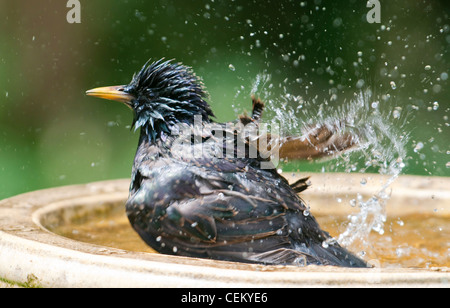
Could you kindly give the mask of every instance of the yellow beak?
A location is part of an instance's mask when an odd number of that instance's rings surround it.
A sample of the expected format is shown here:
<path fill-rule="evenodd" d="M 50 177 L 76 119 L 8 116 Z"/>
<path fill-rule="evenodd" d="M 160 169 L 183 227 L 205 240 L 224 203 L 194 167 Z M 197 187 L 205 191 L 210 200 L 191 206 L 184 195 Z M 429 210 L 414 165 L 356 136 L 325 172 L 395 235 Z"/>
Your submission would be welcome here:
<path fill-rule="evenodd" d="M 134 96 L 128 93 L 124 92 L 124 87 L 123 85 L 121 86 L 116 86 L 102 87 L 93 89 L 86 91 L 86 95 L 91 96 L 97 97 L 105 99 L 117 101 L 128 104 L 135 98 Z"/>

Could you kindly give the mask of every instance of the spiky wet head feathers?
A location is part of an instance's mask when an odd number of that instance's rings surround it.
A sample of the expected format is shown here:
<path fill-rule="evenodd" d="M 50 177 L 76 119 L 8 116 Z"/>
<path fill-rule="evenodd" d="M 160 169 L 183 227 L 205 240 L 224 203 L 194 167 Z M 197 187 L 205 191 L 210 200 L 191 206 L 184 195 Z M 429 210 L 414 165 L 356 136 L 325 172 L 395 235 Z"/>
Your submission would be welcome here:
<path fill-rule="evenodd" d="M 200 78 L 195 75 L 191 68 L 178 63 L 174 63 L 162 59 L 150 64 L 147 62 L 139 72 L 134 75 L 132 81 L 123 90 L 133 95 L 136 99 L 131 102 L 130 106 L 135 112 L 134 125 L 136 129 L 141 128 L 153 141 L 164 133 L 170 133 L 170 128 L 179 123 L 183 123 L 192 124 L 196 115 L 202 116 L 202 120 L 209 122 L 210 118 L 214 116 L 209 106 L 204 99 L 208 96 L 204 88 Z"/>

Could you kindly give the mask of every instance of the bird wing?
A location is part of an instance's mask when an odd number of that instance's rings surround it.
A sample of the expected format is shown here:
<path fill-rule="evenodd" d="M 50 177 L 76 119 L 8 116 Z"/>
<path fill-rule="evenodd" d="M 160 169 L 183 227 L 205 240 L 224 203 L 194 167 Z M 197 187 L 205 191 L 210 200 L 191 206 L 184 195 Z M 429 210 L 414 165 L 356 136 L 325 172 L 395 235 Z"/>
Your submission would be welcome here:
<path fill-rule="evenodd" d="M 339 132 L 339 129 L 337 125 L 316 125 L 306 132 L 305 136 L 297 137 L 288 136 L 275 141 L 279 143 L 279 152 L 280 158 L 287 159 L 308 159 L 308 160 L 325 157 L 331 157 L 352 148 L 358 141 L 356 136 L 348 132 Z"/>
<path fill-rule="evenodd" d="M 244 242 L 273 235 L 285 225 L 284 220 L 276 219 L 284 213 L 275 210 L 278 206 L 272 201 L 252 196 L 247 196 L 241 193 L 227 190 L 218 190 L 211 193 L 197 197 L 196 199 L 190 199 L 173 202 L 167 209 L 167 219 L 164 220 L 161 225 L 163 232 L 175 237 L 189 241 L 198 247 L 229 245 L 239 242 Z"/>
<path fill-rule="evenodd" d="M 269 150 L 271 155 L 277 154 L 280 159 L 301 160 L 308 160 L 327 157 L 331 157 L 350 149 L 358 143 L 358 136 L 349 132 L 344 132 L 345 124 L 342 120 L 334 124 L 321 124 L 311 125 L 302 136 L 289 136 L 283 137 L 271 134 L 265 133 L 258 134 L 256 138 L 246 140 L 261 152 Z M 252 115 L 243 114 L 239 116 L 240 123 L 245 126 L 249 124 L 255 124 L 257 129 L 263 113 L 265 105 L 259 98 L 252 97 Z"/>
<path fill-rule="evenodd" d="M 267 178 L 273 177 L 272 173 L 262 174 L 251 168 L 245 172 L 217 172 L 215 167 L 210 169 L 193 166 L 183 166 L 177 167 L 172 164 L 169 172 L 157 171 L 164 175 L 154 179 L 151 174 L 139 176 L 142 178 L 140 186 L 127 202 L 127 213 L 134 228 L 148 244 L 157 250 L 169 253 L 176 247 L 176 251 L 182 255 L 184 250 L 192 256 L 251 262 L 262 262 L 273 258 L 279 262 L 284 259 L 288 262 L 302 253 L 291 249 L 290 234 L 286 213 L 296 213 L 300 216 L 305 207 L 298 196 L 293 193 L 286 182 Z M 164 245 L 164 249 L 153 246 Z M 270 250 L 278 253 L 267 254 Z M 160 238 L 157 242 L 153 238 Z M 153 168 L 151 173 L 156 172 Z"/>

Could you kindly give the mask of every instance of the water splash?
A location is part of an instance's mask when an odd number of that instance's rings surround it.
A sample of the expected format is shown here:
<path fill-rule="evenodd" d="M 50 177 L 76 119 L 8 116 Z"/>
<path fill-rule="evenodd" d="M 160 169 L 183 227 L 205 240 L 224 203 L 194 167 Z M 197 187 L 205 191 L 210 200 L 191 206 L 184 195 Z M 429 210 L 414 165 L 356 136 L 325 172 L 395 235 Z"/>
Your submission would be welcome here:
<path fill-rule="evenodd" d="M 354 100 L 338 109 L 337 113 L 331 116 L 331 121 L 344 117 L 344 122 L 341 126 L 343 130 L 348 131 L 358 137 L 358 143 L 351 153 L 346 153 L 339 158 L 344 162 L 345 172 L 355 172 L 363 173 L 376 171 L 380 174 L 386 176 L 386 180 L 381 183 L 376 193 L 366 199 L 359 193 L 350 202 L 351 206 L 358 207 L 360 212 L 349 216 L 349 221 L 346 230 L 338 236 L 337 240 L 344 246 L 348 246 L 358 240 L 364 245 L 368 245 L 368 237 L 371 231 L 384 235 L 384 224 L 386 220 L 386 203 L 390 198 L 389 186 L 397 179 L 405 166 L 406 152 L 405 146 L 409 137 L 400 131 L 405 123 L 401 121 L 393 122 L 396 120 L 391 111 L 380 111 L 378 100 L 375 108 L 371 91 L 359 92 Z M 361 181 L 366 182 L 364 176 Z"/>
<path fill-rule="evenodd" d="M 400 174 L 405 166 L 406 152 L 405 146 L 409 136 L 401 131 L 405 125 L 408 115 L 402 113 L 399 107 L 386 106 L 381 98 L 376 97 L 370 90 L 361 91 L 355 95 L 354 99 L 341 105 L 336 106 L 328 102 L 319 103 L 314 100 L 310 102 L 304 101 L 302 97 L 293 95 L 284 90 L 284 94 L 279 98 L 274 99 L 275 95 L 271 93 L 273 86 L 270 82 L 270 75 L 262 74 L 257 77 L 252 88 L 252 93 L 257 93 L 265 100 L 268 112 L 272 114 L 271 121 L 279 122 L 283 134 L 305 136 L 312 125 L 325 125 L 336 128 L 338 133 L 351 133 L 355 138 L 357 144 L 352 149 L 333 158 L 333 164 L 329 164 L 328 170 L 322 169 L 323 172 L 342 171 L 349 173 L 357 172 L 362 174 L 376 172 L 386 176 L 384 181 L 373 195 L 366 199 L 359 193 L 351 200 L 349 205 L 359 209 L 357 213 L 349 216 L 346 230 L 335 239 L 345 247 L 357 243 L 359 248 L 369 245 L 368 236 L 373 231 L 383 235 L 386 218 L 386 203 L 390 197 L 389 187 Z M 361 185 L 367 183 L 366 176 L 362 176 Z"/>

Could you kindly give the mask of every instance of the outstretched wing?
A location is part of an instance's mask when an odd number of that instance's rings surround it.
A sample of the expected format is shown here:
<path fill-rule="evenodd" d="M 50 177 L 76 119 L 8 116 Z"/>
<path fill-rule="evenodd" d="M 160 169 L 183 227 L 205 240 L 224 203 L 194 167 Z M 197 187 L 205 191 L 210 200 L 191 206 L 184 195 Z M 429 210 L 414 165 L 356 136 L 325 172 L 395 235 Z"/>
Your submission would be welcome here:
<path fill-rule="evenodd" d="M 334 125 L 321 124 L 313 125 L 301 136 L 291 136 L 283 137 L 270 134 L 263 134 L 249 141 L 261 151 L 267 150 L 265 146 L 260 147 L 261 141 L 263 145 L 269 145 L 268 149 L 272 154 L 276 151 L 278 157 L 282 159 L 299 160 L 308 160 L 326 157 L 330 157 L 352 148 L 358 142 L 358 137 L 348 132 L 342 132 L 342 123 L 332 124 Z M 265 105 L 259 98 L 252 97 L 252 113 L 251 117 L 245 114 L 239 117 L 240 122 L 244 125 L 251 123 L 258 125 L 262 117 Z"/>
<path fill-rule="evenodd" d="M 298 137 L 286 137 L 282 138 L 278 141 L 279 145 L 279 157 L 285 159 L 311 159 L 334 156 L 353 147 L 357 142 L 357 137 L 347 132 L 339 132 L 338 126 L 322 125 L 316 125 L 309 130 L 304 136 Z"/>

